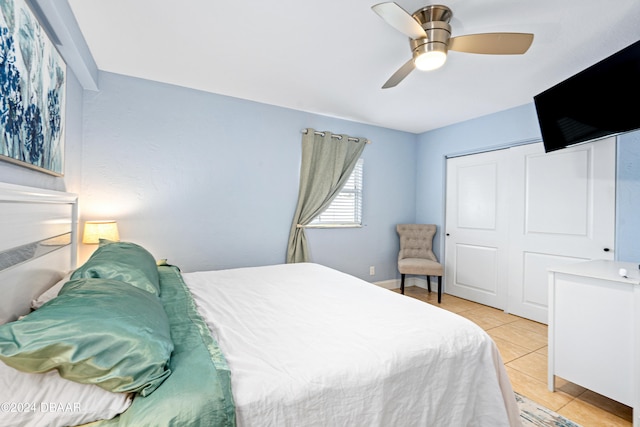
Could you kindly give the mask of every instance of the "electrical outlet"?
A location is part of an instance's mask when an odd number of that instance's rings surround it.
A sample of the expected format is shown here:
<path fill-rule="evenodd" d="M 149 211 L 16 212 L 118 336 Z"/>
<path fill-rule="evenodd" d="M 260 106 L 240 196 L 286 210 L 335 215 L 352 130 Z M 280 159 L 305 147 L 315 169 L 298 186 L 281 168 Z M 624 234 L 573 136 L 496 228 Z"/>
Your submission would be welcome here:
<path fill-rule="evenodd" d="M 369 274 L 372 276 L 375 275 L 375 266 L 370 266 L 369 270 Z"/>

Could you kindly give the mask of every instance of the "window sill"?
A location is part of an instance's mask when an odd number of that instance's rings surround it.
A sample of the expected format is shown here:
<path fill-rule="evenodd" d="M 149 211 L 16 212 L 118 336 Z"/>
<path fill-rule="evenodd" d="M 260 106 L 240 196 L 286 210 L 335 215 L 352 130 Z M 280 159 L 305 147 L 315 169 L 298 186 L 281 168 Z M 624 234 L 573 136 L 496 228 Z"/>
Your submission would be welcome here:
<path fill-rule="evenodd" d="M 310 225 L 300 226 L 302 228 L 315 228 L 319 229 L 334 228 L 362 228 L 362 224 L 308 224 Z"/>

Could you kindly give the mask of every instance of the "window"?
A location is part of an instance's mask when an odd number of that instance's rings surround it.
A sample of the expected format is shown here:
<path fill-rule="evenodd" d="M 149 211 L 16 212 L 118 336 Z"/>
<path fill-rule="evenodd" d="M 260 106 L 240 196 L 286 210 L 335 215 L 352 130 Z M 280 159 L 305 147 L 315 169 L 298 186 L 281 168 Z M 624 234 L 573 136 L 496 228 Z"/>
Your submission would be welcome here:
<path fill-rule="evenodd" d="M 363 170 L 363 160 L 361 157 L 357 162 L 351 175 L 339 193 L 329 206 L 310 223 L 307 227 L 354 227 L 361 226 L 362 222 L 362 192 Z"/>

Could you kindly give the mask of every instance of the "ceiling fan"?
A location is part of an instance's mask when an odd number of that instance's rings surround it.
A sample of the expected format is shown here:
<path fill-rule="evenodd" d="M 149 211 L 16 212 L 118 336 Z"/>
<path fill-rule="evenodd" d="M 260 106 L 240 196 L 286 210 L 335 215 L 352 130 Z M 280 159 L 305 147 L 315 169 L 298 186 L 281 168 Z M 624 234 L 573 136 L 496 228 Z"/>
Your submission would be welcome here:
<path fill-rule="evenodd" d="M 394 2 L 386 2 L 372 6 L 372 10 L 385 20 L 390 25 L 410 38 L 410 45 L 412 53 L 412 58 L 399 68 L 382 87 L 384 89 L 393 87 L 400 83 L 415 68 L 422 70 L 432 70 L 440 67 L 445 63 L 448 50 L 480 54 L 499 54 L 503 55 L 524 54 L 530 46 L 533 40 L 533 34 L 527 33 L 483 33 L 451 37 L 451 27 L 449 23 L 453 15 L 451 9 L 442 5 L 429 5 L 410 14 Z"/>

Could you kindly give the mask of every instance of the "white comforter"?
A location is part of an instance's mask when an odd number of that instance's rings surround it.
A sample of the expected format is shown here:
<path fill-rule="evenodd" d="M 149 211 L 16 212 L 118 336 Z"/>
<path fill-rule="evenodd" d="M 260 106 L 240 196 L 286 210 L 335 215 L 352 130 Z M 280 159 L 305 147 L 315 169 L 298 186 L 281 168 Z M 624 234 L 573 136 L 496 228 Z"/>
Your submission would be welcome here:
<path fill-rule="evenodd" d="M 520 426 L 518 408 L 503 364 L 495 345 L 486 333 L 467 319 L 417 300 L 378 287 L 349 275 L 315 264 L 305 263 L 182 274 L 202 314 L 227 359 L 232 373 L 232 388 L 239 426 L 386 426 Z"/>

